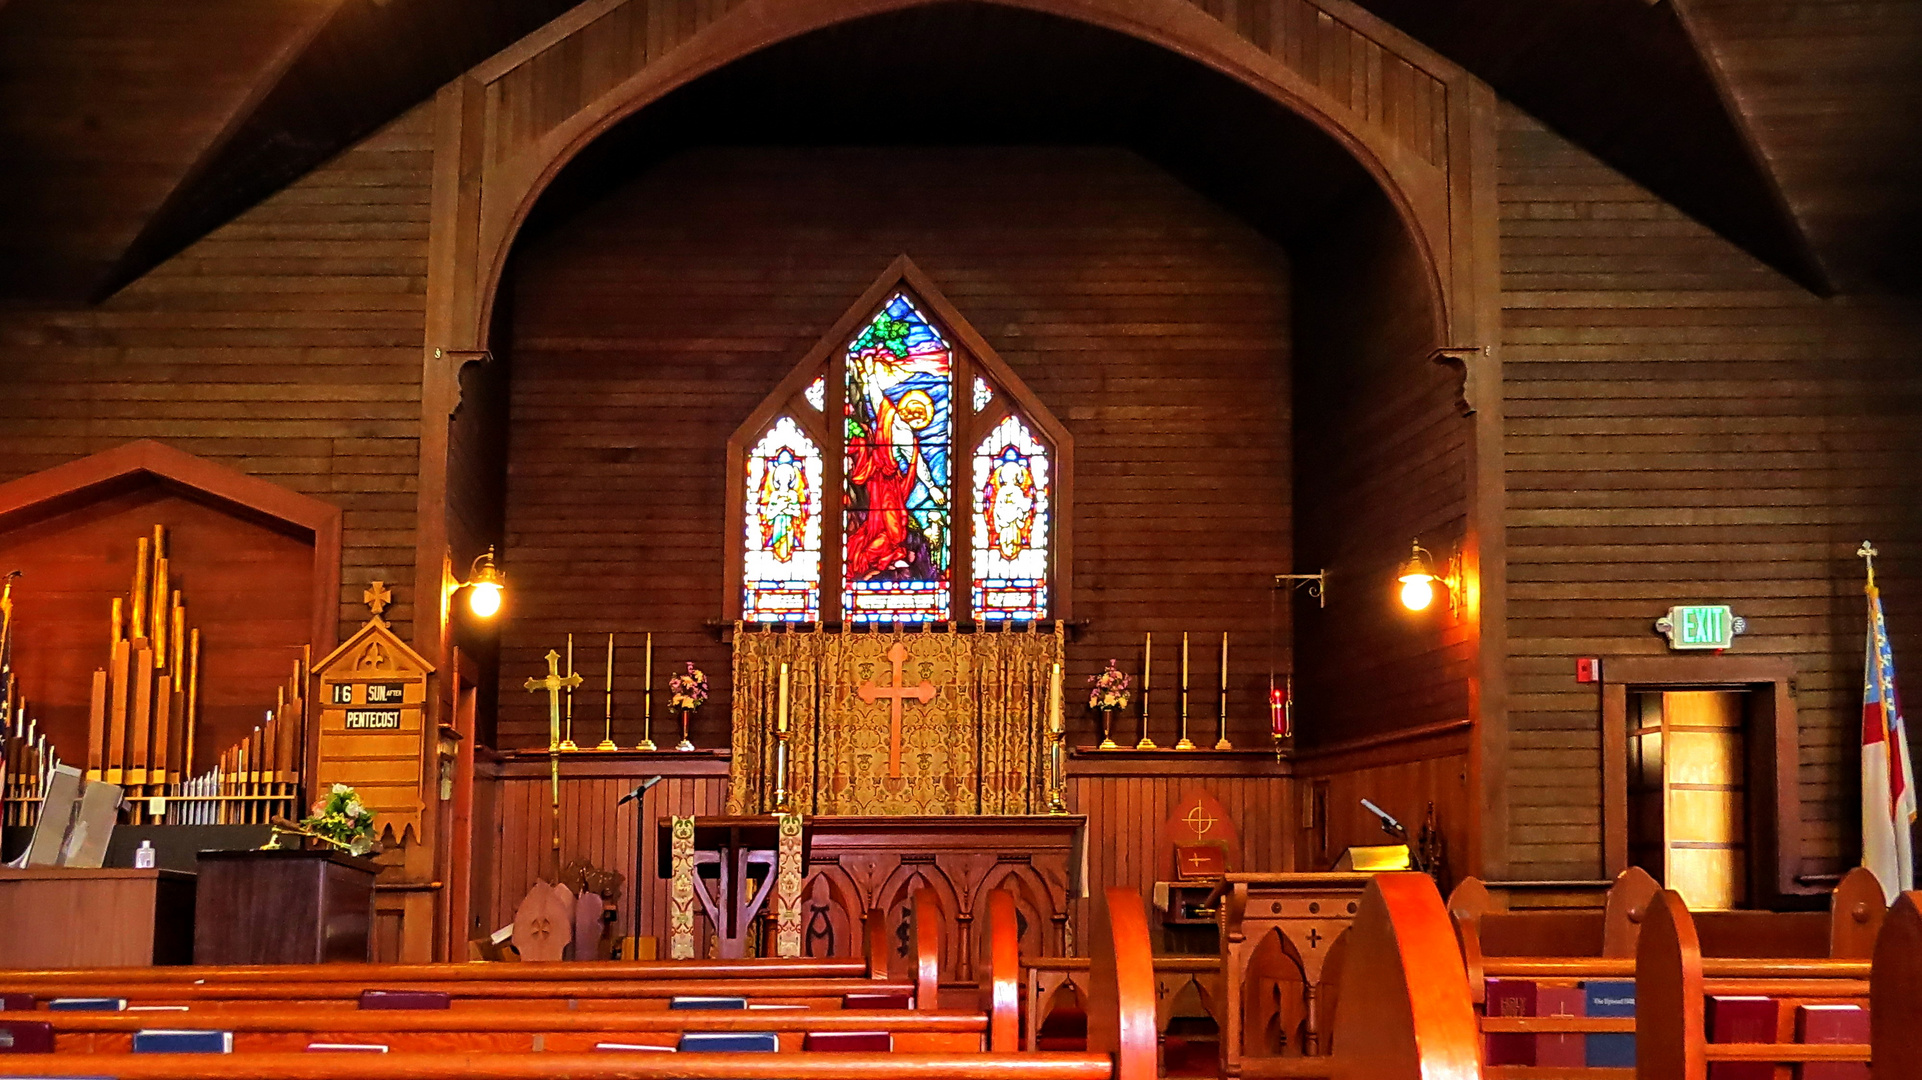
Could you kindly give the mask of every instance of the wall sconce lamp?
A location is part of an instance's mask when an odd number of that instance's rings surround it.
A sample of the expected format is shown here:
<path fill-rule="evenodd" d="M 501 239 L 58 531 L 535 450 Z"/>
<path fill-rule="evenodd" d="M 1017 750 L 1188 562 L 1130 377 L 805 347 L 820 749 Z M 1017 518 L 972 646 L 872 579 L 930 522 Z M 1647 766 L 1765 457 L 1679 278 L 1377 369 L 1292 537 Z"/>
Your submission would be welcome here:
<path fill-rule="evenodd" d="M 1277 589 L 1291 583 L 1298 587 L 1306 586 L 1308 596 L 1318 599 L 1318 606 L 1326 608 L 1326 579 L 1329 572 L 1325 569 L 1313 574 L 1279 574 L 1275 576 L 1275 585 Z"/>
<path fill-rule="evenodd" d="M 490 546 L 486 552 L 474 560 L 466 586 L 468 593 L 468 605 L 471 612 L 479 618 L 488 619 L 497 614 L 501 606 L 505 582 L 504 574 L 497 565 L 494 546 Z"/>
<path fill-rule="evenodd" d="M 1419 612 L 1427 609 L 1434 600 L 1437 581 L 1441 584 L 1451 615 L 1458 618 L 1462 601 L 1461 562 L 1459 554 L 1451 554 L 1443 574 L 1438 577 L 1433 568 L 1430 553 L 1421 546 L 1418 538 L 1412 543 L 1410 557 L 1401 565 L 1397 578 L 1401 585 L 1399 596 L 1402 605 L 1409 610 Z"/>

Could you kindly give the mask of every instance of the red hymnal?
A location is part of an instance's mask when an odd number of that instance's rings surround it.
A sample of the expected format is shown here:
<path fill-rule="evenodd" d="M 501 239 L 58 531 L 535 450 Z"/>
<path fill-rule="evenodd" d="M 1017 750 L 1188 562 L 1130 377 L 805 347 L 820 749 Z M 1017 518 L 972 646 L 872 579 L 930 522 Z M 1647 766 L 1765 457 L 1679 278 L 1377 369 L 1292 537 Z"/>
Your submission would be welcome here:
<path fill-rule="evenodd" d="M 1486 1017 L 1528 1017 L 1536 1015 L 1538 988 L 1536 983 L 1528 980 L 1492 979 L 1486 981 L 1485 1012 Z M 1534 1035 L 1526 1033 L 1491 1033 L 1486 1035 L 1486 1065 L 1536 1065 L 1536 1041 Z"/>
<path fill-rule="evenodd" d="M 1542 1034 L 1535 1035 L 1536 1045 L 1535 1064 L 1539 1067 L 1551 1066 L 1581 1068 L 1586 1066 L 1586 1038 L 1582 1033 Z M 1578 987 L 1544 987 L 1538 987 L 1535 1016 L 1540 1017 L 1580 1017 L 1585 1015 L 1586 992 Z"/>
<path fill-rule="evenodd" d="M 1868 1044 L 1871 1038 L 1869 1016 L 1864 1008 L 1855 1005 L 1822 1004 L 1799 1006 L 1796 1011 L 1795 1028 L 1797 1042 L 1807 1044 Z M 1799 1080 L 1869 1080 L 1870 1072 L 1867 1062 L 1808 1062 L 1800 1064 L 1796 1075 Z"/>
<path fill-rule="evenodd" d="M 1722 995 L 1708 997 L 1706 1014 L 1707 1042 L 1714 1043 L 1770 1044 L 1777 1042 L 1778 1004 L 1771 997 Z M 1710 1080 L 1772 1080 L 1776 1064 L 1766 1061 L 1712 1062 L 1708 1069 Z"/>
<path fill-rule="evenodd" d="M 364 990 L 360 996 L 359 1008 L 363 1010 L 445 1010 L 451 1007 L 450 994 L 443 992 L 404 990 Z"/>

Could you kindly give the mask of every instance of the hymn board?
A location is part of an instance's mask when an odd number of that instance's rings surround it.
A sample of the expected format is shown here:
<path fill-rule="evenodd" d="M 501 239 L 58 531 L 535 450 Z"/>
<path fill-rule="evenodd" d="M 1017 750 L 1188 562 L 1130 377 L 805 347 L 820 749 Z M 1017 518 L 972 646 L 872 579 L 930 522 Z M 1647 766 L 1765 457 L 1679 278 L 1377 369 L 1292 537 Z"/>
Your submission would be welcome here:
<path fill-rule="evenodd" d="M 411 825 L 417 837 L 423 837 L 423 777 L 427 774 L 429 742 L 425 734 L 425 710 L 433 667 L 396 636 L 377 613 L 362 628 L 315 667 L 320 702 L 314 793 L 321 797 L 336 783 L 352 786 L 376 817 L 376 830 L 400 842 Z"/>

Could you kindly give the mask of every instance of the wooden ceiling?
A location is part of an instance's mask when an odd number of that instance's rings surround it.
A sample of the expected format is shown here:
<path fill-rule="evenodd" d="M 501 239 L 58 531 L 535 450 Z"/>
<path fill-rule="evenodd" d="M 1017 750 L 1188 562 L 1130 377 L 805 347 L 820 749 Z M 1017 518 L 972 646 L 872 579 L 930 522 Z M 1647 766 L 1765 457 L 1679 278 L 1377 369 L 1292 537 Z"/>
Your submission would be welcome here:
<path fill-rule="evenodd" d="M 428 96 L 446 80 L 579 2 L 558 0 L 0 0 L 0 298 L 51 301 L 97 300 Z M 1922 164 L 1911 120 L 1922 110 L 1922 0 L 1359 0 L 1364 6 L 1485 78 L 1506 96 L 1663 197 L 1813 290 L 1914 289 L 1922 280 L 1913 254 L 1922 238 Z M 1003 63 L 986 74 L 999 79 L 1016 74 Z"/>

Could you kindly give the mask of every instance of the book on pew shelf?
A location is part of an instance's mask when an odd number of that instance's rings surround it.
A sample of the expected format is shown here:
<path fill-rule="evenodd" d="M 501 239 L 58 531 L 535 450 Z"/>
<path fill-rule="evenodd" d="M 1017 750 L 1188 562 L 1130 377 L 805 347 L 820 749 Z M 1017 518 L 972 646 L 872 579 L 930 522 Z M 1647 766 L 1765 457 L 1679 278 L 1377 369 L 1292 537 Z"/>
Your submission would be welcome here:
<path fill-rule="evenodd" d="M 1585 1016 L 1592 1018 L 1631 1018 L 1635 1016 L 1636 990 L 1633 980 L 1589 980 L 1583 982 Z M 1587 1034 L 1585 1041 L 1585 1066 L 1591 1068 L 1634 1068 L 1636 1064 L 1636 1046 L 1634 1033 L 1603 1032 Z"/>
<path fill-rule="evenodd" d="M 848 993 L 843 996 L 842 1005 L 843 1010 L 890 1010 L 911 1008 L 910 995 L 903 993 Z"/>
<path fill-rule="evenodd" d="M 1805 1044 L 1869 1044 L 1871 1040 L 1868 1010 L 1856 1005 L 1832 1004 L 1805 1004 L 1797 1007 L 1795 1018 L 1795 1034 L 1797 1042 Z M 1870 1071 L 1867 1062 L 1806 1062 L 1797 1065 L 1796 1080 L 1870 1080 Z"/>
<path fill-rule="evenodd" d="M 38 1005 L 35 995 L 19 993 L 0 993 L 0 1011 L 34 1011 Z"/>
<path fill-rule="evenodd" d="M 1506 979 L 1490 979 L 1486 981 L 1485 1002 L 1485 1015 L 1489 1017 L 1530 1017 L 1536 1015 L 1538 985 L 1530 980 Z M 1490 1033 L 1486 1035 L 1486 1065 L 1531 1066 L 1536 1064 L 1536 1043 L 1534 1035 L 1523 1033 Z"/>
<path fill-rule="evenodd" d="M 27 1054 L 50 1053 L 54 1051 L 53 1027 L 50 1021 L 0 1020 L 0 1054 Z"/>
<path fill-rule="evenodd" d="M 1705 1018 L 1706 1041 L 1710 1043 L 1770 1044 L 1777 1042 L 1778 1006 L 1774 998 L 1751 995 L 1712 995 L 1707 998 Z M 1772 1080 L 1776 1064 L 1766 1061 L 1710 1062 L 1707 1073 L 1712 1080 Z"/>
<path fill-rule="evenodd" d="M 78 998 L 57 998 L 50 1001 L 48 1007 L 52 1011 L 123 1011 L 127 1009 L 127 999 L 113 998 L 76 997 Z"/>
<path fill-rule="evenodd" d="M 233 1034 L 229 1031 L 205 1030 L 177 1030 L 149 1029 L 135 1032 L 132 1039 L 132 1053 L 203 1053 L 230 1054 L 233 1050 Z"/>
<path fill-rule="evenodd" d="M 148 1005 L 138 1006 L 128 1005 L 125 1010 L 131 1012 L 190 1012 L 190 1007 L 186 1005 Z"/>
<path fill-rule="evenodd" d="M 670 999 L 669 1010 L 738 1010 L 745 1009 L 748 1003 L 745 997 L 735 996 L 676 996 Z"/>
<path fill-rule="evenodd" d="M 358 1007 L 363 1010 L 447 1010 L 451 1008 L 451 995 L 445 992 L 409 990 L 364 990 L 359 997 Z"/>
<path fill-rule="evenodd" d="M 809 1032 L 804 1035 L 802 1050 L 817 1052 L 857 1052 L 890 1053 L 893 1049 L 891 1033 L 878 1032 Z"/>
<path fill-rule="evenodd" d="M 600 1042 L 595 1044 L 595 1050 L 600 1051 L 635 1051 L 676 1052 L 676 1048 L 671 1046 L 652 1045 L 612 1042 Z"/>
<path fill-rule="evenodd" d="M 1543 1033 L 1535 1035 L 1535 1065 L 1539 1067 L 1584 1067 L 1586 1063 L 1586 1048 L 1583 1033 Z M 1582 988 L 1540 986 L 1537 990 L 1535 1015 L 1539 1017 L 1579 1017 L 1585 1015 L 1586 996 Z"/>
<path fill-rule="evenodd" d="M 772 1032 L 688 1032 L 681 1035 L 677 1049 L 683 1052 L 776 1052 L 779 1048 L 777 1036 Z"/>
<path fill-rule="evenodd" d="M 305 1047 L 307 1051 L 373 1052 L 382 1053 L 389 1053 L 389 1048 L 386 1044 L 314 1042 Z"/>
<path fill-rule="evenodd" d="M 749 1003 L 746 1007 L 750 1010 L 805 1010 L 808 1006 L 797 1004 L 759 1003 Z"/>

